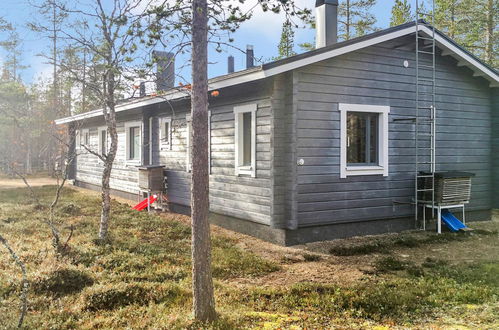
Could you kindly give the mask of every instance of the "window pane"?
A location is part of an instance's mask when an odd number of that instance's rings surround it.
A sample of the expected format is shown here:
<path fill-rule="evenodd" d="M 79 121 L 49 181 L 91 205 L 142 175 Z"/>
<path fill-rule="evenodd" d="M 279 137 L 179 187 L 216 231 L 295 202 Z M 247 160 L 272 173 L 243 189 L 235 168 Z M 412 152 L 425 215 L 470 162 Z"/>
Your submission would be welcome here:
<path fill-rule="evenodd" d="M 246 112 L 248 113 L 243 113 L 243 161 L 242 166 L 251 166 L 252 155 L 251 150 L 251 145 L 252 117 L 252 113 L 250 112 Z"/>
<path fill-rule="evenodd" d="M 347 118 L 347 163 L 353 164 L 362 163 L 366 163 L 366 122 L 365 117 L 360 114 L 356 113 L 348 113 Z"/>
<path fill-rule="evenodd" d="M 107 132 L 104 130 L 102 130 L 101 133 L 101 153 L 104 154 L 108 151 L 106 151 L 107 143 Z"/>
<path fill-rule="evenodd" d="M 352 112 L 347 114 L 347 164 L 365 164 L 372 165 L 378 163 L 378 120 L 379 114 L 359 113 Z"/>
<path fill-rule="evenodd" d="M 139 159 L 140 151 L 140 128 L 138 127 L 130 127 L 129 130 L 129 139 L 130 137 L 129 145 L 129 149 L 130 147 L 129 153 L 130 159 Z"/>
<path fill-rule="evenodd" d="M 163 140 L 165 143 L 169 143 L 170 136 L 169 131 L 170 133 L 170 124 L 169 122 L 165 122 L 165 137 L 164 135 Z"/>

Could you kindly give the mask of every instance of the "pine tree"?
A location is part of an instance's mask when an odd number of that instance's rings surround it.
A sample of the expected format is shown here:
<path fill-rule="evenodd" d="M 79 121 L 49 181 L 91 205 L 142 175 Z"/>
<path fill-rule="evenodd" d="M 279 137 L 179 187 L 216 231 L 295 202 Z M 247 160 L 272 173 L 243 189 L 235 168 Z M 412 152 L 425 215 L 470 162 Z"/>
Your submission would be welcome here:
<path fill-rule="evenodd" d="M 276 60 L 286 58 L 297 54 L 293 51 L 294 45 L 294 32 L 292 24 L 289 20 L 286 20 L 282 26 L 281 38 L 278 47 L 278 56 L 273 59 Z"/>
<path fill-rule="evenodd" d="M 403 24 L 411 21 L 414 20 L 414 15 L 413 15 L 410 3 L 406 0 L 395 0 L 395 2 L 393 6 L 391 11 L 392 15 L 390 21 L 390 26 L 395 26 Z"/>
<path fill-rule="evenodd" d="M 376 0 L 344 0 L 339 5 L 338 12 L 339 34 L 338 36 L 340 40 L 348 40 L 354 37 L 361 36 L 376 30 L 375 23 L 376 25 L 376 18 L 370 12 L 371 8 L 376 4 Z"/>

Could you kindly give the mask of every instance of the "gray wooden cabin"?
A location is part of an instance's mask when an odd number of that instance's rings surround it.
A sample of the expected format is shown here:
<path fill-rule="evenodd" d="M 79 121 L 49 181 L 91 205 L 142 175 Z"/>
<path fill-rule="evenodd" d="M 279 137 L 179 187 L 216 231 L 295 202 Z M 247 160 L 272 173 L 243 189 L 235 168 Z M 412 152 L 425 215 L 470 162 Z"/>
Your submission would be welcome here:
<path fill-rule="evenodd" d="M 210 79 L 210 90 L 218 90 L 221 95 L 209 99 L 210 122 L 210 206 L 212 222 L 231 229 L 284 245 L 336 238 L 410 229 L 415 227 L 413 202 L 415 166 L 414 123 L 393 120 L 415 115 L 415 23 L 410 23 L 344 42 L 334 43 L 300 55 Z M 499 78 L 498 73 L 461 48 L 437 30 L 436 92 L 437 124 L 437 171 L 455 170 L 473 172 L 472 200 L 467 208 L 469 221 L 489 219 L 491 209 L 497 205 L 499 130 Z M 137 199 L 138 164 L 164 164 L 168 185 L 168 195 L 172 211 L 188 213 L 190 204 L 189 129 L 190 103 L 187 93 L 174 88 L 160 97 L 147 96 L 120 105 L 117 110 L 119 145 L 111 182 L 114 194 Z M 99 150 L 104 122 L 101 111 L 96 111 L 58 120 L 59 124 L 79 125 L 79 135 L 76 148 L 81 152 L 75 163 L 75 185 L 98 189 L 103 165 L 95 156 L 84 152 L 81 143 Z M 376 131 L 375 163 L 355 168 L 346 164 L 344 115 L 360 112 L 374 113 Z M 140 144 L 135 140 L 135 149 L 140 148 L 140 156 L 130 159 L 131 135 L 138 136 L 130 127 L 139 127 Z M 428 27 L 422 27 L 420 33 L 429 33 Z"/>

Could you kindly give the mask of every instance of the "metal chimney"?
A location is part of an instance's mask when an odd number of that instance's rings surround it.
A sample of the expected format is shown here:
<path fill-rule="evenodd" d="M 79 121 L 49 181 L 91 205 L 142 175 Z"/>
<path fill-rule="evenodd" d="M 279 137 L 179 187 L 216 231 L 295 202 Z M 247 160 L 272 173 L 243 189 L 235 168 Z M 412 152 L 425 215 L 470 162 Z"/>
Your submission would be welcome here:
<path fill-rule="evenodd" d="M 146 89 L 145 82 L 140 82 L 139 89 L 139 96 L 142 97 L 146 96 Z"/>
<path fill-rule="evenodd" d="M 316 48 L 319 48 L 333 44 L 337 43 L 337 29 L 338 7 L 338 0 L 316 0 Z"/>
<path fill-rule="evenodd" d="M 253 45 L 247 45 L 246 52 L 246 67 L 247 69 L 253 67 L 254 67 L 254 56 Z"/>
<path fill-rule="evenodd" d="M 231 54 L 228 58 L 228 73 L 233 73 L 234 71 L 234 58 Z"/>
<path fill-rule="evenodd" d="M 157 91 L 165 91 L 174 87 L 175 83 L 175 75 L 174 58 L 174 54 L 169 52 L 159 51 L 153 50 L 152 55 L 157 65 L 156 82 Z"/>

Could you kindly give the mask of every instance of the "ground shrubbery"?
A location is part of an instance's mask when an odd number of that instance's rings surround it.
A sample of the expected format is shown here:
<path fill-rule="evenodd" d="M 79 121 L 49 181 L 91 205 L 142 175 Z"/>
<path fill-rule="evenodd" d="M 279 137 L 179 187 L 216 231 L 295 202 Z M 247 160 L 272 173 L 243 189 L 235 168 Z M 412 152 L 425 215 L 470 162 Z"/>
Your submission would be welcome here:
<path fill-rule="evenodd" d="M 91 276 L 87 274 L 87 273 L 77 269 L 62 268 L 52 272 L 47 276 L 32 280 L 31 284 L 33 291 L 37 294 L 49 294 L 59 296 L 80 292 L 83 288 L 93 285 L 94 281 Z"/>
<path fill-rule="evenodd" d="M 122 283 L 118 284 L 93 287 L 82 293 L 83 309 L 87 311 L 110 310 L 129 305 L 147 305 L 150 303 L 174 304 L 179 302 L 179 300 L 185 299 L 189 296 L 188 292 L 173 284 L 157 284 L 157 285 L 142 283 Z"/>
<path fill-rule="evenodd" d="M 343 284 L 300 283 L 293 285 L 267 284 L 266 279 L 286 274 L 287 267 L 329 265 L 330 259 L 340 259 L 326 254 L 297 252 L 294 258 L 269 260 L 238 246 L 232 236 L 213 235 L 213 270 L 217 308 L 221 319 L 210 325 L 192 323 L 190 226 L 183 217 L 172 214 L 160 216 L 131 210 L 129 206 L 113 201 L 110 241 L 104 244 L 95 244 L 100 208 L 100 198 L 65 189 L 56 215 L 66 238 L 71 225 L 74 231 L 67 257 L 57 259 L 52 253 L 49 229 L 43 223 L 45 211 L 34 211 L 26 189 L 0 190 L 0 227 L 28 267 L 30 309 L 26 322 L 26 328 L 107 328 L 224 329 L 247 328 L 368 328 L 378 325 L 410 326 L 421 320 L 429 320 L 443 308 L 459 310 L 460 306 L 495 306 L 499 293 L 499 263 L 497 259 L 456 264 L 434 258 L 416 262 L 392 252 L 394 248 L 410 249 L 432 244 L 442 244 L 454 240 L 471 242 L 474 236 L 428 235 L 394 235 L 386 239 L 372 238 L 356 244 L 344 245 L 338 244 L 330 253 L 358 261 L 365 253 L 375 269 L 359 281 Z M 18 315 L 14 313 L 19 303 L 20 279 L 18 270 L 8 258 L 0 258 L 0 329 L 15 324 Z M 53 197 L 53 186 L 35 189 L 45 204 Z M 491 311 L 480 317 L 491 325 L 494 321 Z M 495 231 L 479 231 L 473 234 L 491 238 Z M 264 285 L 253 285 L 251 281 L 259 281 Z"/>

